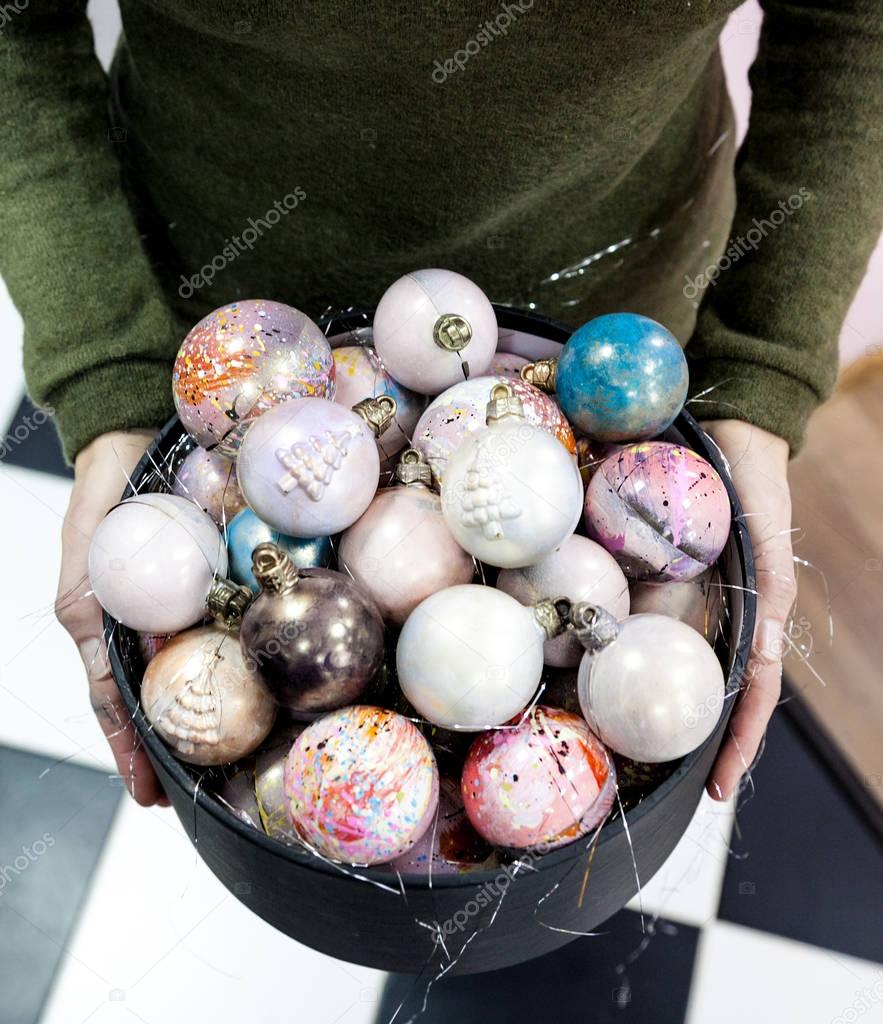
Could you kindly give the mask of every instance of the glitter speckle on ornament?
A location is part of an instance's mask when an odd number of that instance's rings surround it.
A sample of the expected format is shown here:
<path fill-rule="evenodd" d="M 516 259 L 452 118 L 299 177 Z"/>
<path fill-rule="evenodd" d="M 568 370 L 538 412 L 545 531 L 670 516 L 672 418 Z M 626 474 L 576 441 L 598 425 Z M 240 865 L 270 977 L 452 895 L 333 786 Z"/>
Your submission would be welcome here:
<path fill-rule="evenodd" d="M 720 476 L 706 460 L 683 446 L 662 442 L 646 442 L 627 446 L 604 461 L 590 480 L 585 499 L 585 522 L 588 533 L 614 555 L 628 577 L 652 581 L 688 580 L 704 572 L 719 556 L 729 536 L 731 512 L 728 494 Z"/>
<path fill-rule="evenodd" d="M 176 471 L 172 486 L 172 493 L 192 501 L 211 517 L 216 524 L 223 528 L 245 507 L 245 500 L 240 491 L 234 463 L 218 454 L 197 447 L 187 454 Z"/>
<path fill-rule="evenodd" d="M 316 324 L 301 312 L 284 304 L 267 300 L 245 300 L 219 308 L 202 319 L 187 335 L 177 356 L 173 372 L 173 396 L 183 426 L 202 447 L 233 457 L 249 424 L 272 407 L 298 396 L 334 398 L 334 362 L 329 344 Z"/>
<path fill-rule="evenodd" d="M 567 844 L 597 828 L 609 813 L 615 796 L 615 772 L 611 756 L 579 715 L 540 705 L 513 727 L 489 731 L 475 739 L 463 769 L 462 791 L 466 812 L 477 832 L 494 845 L 519 849 L 538 846 L 550 849 Z"/>
<path fill-rule="evenodd" d="M 435 815 L 438 799 L 438 774 L 435 759 L 427 741 L 407 719 L 390 711 L 368 706 L 353 706 L 325 716 L 310 725 L 296 740 L 286 763 L 284 783 L 292 820 L 302 838 L 322 855 L 340 863 L 371 865 L 388 861 L 406 852 L 422 837 Z"/>

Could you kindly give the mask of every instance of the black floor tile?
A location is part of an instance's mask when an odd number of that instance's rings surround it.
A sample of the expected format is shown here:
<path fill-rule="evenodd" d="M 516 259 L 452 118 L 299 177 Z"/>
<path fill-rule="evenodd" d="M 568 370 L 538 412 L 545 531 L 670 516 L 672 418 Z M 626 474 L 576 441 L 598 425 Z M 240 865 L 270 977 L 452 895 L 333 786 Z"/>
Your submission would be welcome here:
<path fill-rule="evenodd" d="M 63 477 L 73 477 L 73 471 L 64 461 L 59 440 L 51 420 L 35 408 L 27 397 L 23 397 L 18 409 L 3 431 L 0 452 L 3 464 L 31 469 Z"/>
<path fill-rule="evenodd" d="M 5 1024 L 33 1024 L 38 1020 L 61 956 L 71 934 L 92 873 L 122 792 L 118 783 L 103 773 L 70 764 L 60 764 L 36 755 L 0 746 L 0 1019 Z"/>
<path fill-rule="evenodd" d="M 425 1013 L 420 1014 L 427 982 L 402 975 L 389 976 L 375 1024 L 389 1024 L 394 1015 L 396 1024 L 403 1024 L 413 1017 L 416 1024 L 534 1024 L 539 1021 L 596 1024 L 680 1024 L 685 1018 L 698 937 L 696 928 L 647 919 L 648 934 L 642 933 L 640 915 L 624 909 L 599 929 L 606 934 L 578 939 L 552 954 L 503 970 L 459 978 L 445 978 L 431 987 Z"/>
<path fill-rule="evenodd" d="M 822 760 L 806 745 L 786 712 L 778 712 L 770 726 L 765 753 L 754 772 L 756 795 L 740 809 L 732 845 L 735 856 L 727 862 L 719 918 L 870 960 L 883 961 L 883 931 L 881 927 L 880 896 L 883 891 L 883 851 L 877 839 Z"/>

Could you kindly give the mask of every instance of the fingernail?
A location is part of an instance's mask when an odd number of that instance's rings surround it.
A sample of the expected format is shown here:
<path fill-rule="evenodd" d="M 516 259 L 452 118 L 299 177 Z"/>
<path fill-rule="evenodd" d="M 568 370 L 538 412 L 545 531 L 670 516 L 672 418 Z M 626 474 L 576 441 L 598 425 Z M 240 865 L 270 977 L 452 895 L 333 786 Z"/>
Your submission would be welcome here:
<path fill-rule="evenodd" d="M 771 663 L 781 660 L 783 655 L 783 625 L 775 619 L 766 619 L 760 625 L 757 635 L 757 652 L 760 657 Z"/>

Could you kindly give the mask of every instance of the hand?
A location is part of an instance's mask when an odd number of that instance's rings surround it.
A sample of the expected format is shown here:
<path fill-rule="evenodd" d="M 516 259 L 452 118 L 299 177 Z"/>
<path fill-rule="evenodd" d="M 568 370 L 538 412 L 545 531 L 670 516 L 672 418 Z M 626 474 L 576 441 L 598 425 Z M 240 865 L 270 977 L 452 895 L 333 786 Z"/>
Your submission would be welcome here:
<path fill-rule="evenodd" d="M 787 476 L 789 447 L 783 439 L 751 424 L 736 420 L 720 420 L 702 424 L 728 459 L 754 550 L 757 597 L 757 617 L 751 656 L 742 683 L 742 691 L 729 723 L 728 734 L 719 753 L 707 785 L 708 792 L 714 799 L 725 800 L 730 796 L 742 775 L 748 771 L 758 751 L 769 720 L 780 696 L 786 625 L 796 594 L 791 537 L 791 502 Z"/>
<path fill-rule="evenodd" d="M 75 480 L 62 531 L 62 559 L 56 606 L 57 617 L 76 644 L 86 669 L 92 706 L 111 748 L 118 771 L 135 800 L 145 806 L 168 803 L 128 715 L 110 671 L 104 639 L 101 607 L 91 594 L 88 573 L 88 550 L 94 531 L 109 509 L 118 502 L 129 476 L 155 435 L 154 431 L 135 430 L 105 434 L 97 438 L 81 451 L 75 461 Z"/>

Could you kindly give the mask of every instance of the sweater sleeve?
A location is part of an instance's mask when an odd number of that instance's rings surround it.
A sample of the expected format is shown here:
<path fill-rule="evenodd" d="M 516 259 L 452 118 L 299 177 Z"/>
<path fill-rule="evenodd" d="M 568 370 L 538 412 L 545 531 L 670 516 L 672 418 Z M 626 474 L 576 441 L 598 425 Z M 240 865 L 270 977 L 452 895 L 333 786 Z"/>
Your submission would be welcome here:
<path fill-rule="evenodd" d="M 785 438 L 795 452 L 802 443 L 806 422 L 814 407 L 829 394 L 836 376 L 839 331 L 883 223 L 883 2 L 879 0 L 762 0 L 765 16 L 758 55 L 750 74 L 753 96 L 750 127 L 737 164 L 737 209 L 728 247 L 711 278 L 687 354 L 691 372 L 692 411 L 701 418 L 743 418 Z"/>
<path fill-rule="evenodd" d="M 117 148 L 126 144 L 107 122 L 108 81 L 95 56 L 85 0 L 33 0 L 29 5 L 5 5 L 0 43 L 0 269 L 25 325 L 24 363 L 28 390 L 34 401 L 52 411 L 68 459 L 98 434 L 114 429 L 161 424 L 173 410 L 169 366 L 177 346 L 176 326 L 152 271 L 122 185 Z"/>

